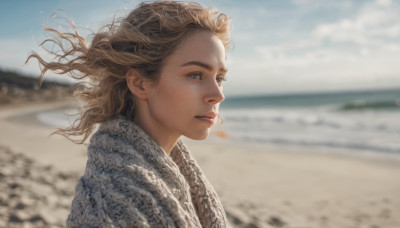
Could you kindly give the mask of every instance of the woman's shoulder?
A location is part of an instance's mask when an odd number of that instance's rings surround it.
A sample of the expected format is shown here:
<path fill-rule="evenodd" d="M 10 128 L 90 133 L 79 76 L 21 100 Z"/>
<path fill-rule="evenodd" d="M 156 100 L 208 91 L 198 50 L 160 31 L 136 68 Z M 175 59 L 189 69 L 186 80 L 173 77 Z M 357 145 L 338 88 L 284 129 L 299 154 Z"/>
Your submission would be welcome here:
<path fill-rule="evenodd" d="M 133 161 L 137 160 L 140 161 L 140 150 L 146 150 L 146 152 L 151 153 L 156 145 L 142 129 L 122 115 L 118 115 L 100 124 L 100 125 L 96 131 L 92 136 L 88 148 L 89 161 L 91 158 L 95 159 L 100 156 L 111 157 L 115 163 L 120 162 L 120 159 Z"/>
<path fill-rule="evenodd" d="M 142 161 L 139 156 L 133 157 L 125 157 L 120 154 L 105 150 L 101 151 L 97 150 L 93 158 L 89 158 L 85 173 L 79 180 L 75 190 L 75 194 L 70 213 L 67 222 L 67 227 L 85 227 L 86 224 L 90 227 L 117 227 L 195 227 L 196 221 L 188 221 L 194 219 L 194 213 L 189 213 L 187 209 L 183 209 L 183 205 L 190 206 L 190 200 L 188 186 L 178 177 L 171 174 L 175 171 L 162 173 L 157 164 L 153 164 L 149 161 Z M 181 198 L 186 200 L 181 202 Z"/>
<path fill-rule="evenodd" d="M 68 227 L 92 227 L 151 227 L 153 223 L 167 225 L 169 221 L 165 221 L 164 210 L 173 211 L 173 207 L 179 203 L 173 198 L 166 198 L 167 193 L 165 188 L 157 187 L 156 182 L 150 182 L 151 178 L 144 175 L 138 175 L 133 178 L 128 176 L 117 174 L 107 174 L 103 173 L 103 175 L 92 177 L 86 175 L 80 178 L 75 190 L 75 196 L 72 203 L 71 212 L 67 220 Z M 162 201 L 169 206 L 166 208 L 157 208 L 157 203 Z"/>
<path fill-rule="evenodd" d="M 129 177 L 131 182 L 134 181 L 136 185 L 140 185 L 144 183 L 152 183 L 170 180 L 173 176 L 178 176 L 184 179 L 180 173 L 180 169 L 171 157 L 167 156 L 160 146 L 156 143 L 134 123 L 123 118 L 119 118 L 112 120 L 101 125 L 97 131 L 92 137 L 88 149 L 88 159 L 85 174 L 86 177 L 94 178 L 101 177 L 110 177 L 114 179 L 121 179 L 125 177 Z"/>

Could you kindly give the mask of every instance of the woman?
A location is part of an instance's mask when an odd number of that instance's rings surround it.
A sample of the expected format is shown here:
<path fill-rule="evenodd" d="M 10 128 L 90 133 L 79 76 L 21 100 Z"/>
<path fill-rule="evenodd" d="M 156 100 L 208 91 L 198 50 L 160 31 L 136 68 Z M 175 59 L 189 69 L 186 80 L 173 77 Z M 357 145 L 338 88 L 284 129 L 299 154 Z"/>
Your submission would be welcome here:
<path fill-rule="evenodd" d="M 199 141 L 209 136 L 210 128 L 216 121 L 220 101 L 224 100 L 222 85 L 226 73 L 225 52 L 229 39 L 229 21 L 227 16 L 193 3 L 163 1 L 151 3 L 142 3 L 121 21 L 107 26 L 108 30 L 95 34 L 89 48 L 79 33 L 62 33 L 50 28 L 44 28 L 55 33 L 62 39 L 52 39 L 48 41 L 60 46 L 63 53 L 53 52 L 57 61 L 47 62 L 35 53 L 28 58 L 37 58 L 42 67 L 42 78 L 47 69 L 60 73 L 69 73 L 72 77 L 82 80 L 86 88 L 77 95 L 86 103 L 80 117 L 71 128 L 58 132 L 68 137 L 83 135 L 83 139 L 75 142 L 83 143 L 92 132 L 96 124 L 101 124 L 91 137 L 88 149 L 88 160 L 85 172 L 78 182 L 67 223 L 67 227 L 227 227 L 228 223 L 223 207 L 216 193 L 187 148 L 180 139 L 182 135 Z M 71 45 L 66 48 L 64 40 Z"/>

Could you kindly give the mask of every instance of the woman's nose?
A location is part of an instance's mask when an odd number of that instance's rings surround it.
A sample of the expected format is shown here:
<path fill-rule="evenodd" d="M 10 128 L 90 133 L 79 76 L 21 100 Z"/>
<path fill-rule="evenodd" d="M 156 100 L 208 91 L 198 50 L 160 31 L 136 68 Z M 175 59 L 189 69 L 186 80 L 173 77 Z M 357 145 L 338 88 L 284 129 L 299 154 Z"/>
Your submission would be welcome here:
<path fill-rule="evenodd" d="M 219 84 L 215 82 L 213 83 L 209 83 L 211 84 L 207 87 L 206 92 L 204 98 L 205 103 L 216 104 L 223 101 L 225 98 L 224 93 L 223 95 L 223 90 L 222 86 L 218 85 Z"/>

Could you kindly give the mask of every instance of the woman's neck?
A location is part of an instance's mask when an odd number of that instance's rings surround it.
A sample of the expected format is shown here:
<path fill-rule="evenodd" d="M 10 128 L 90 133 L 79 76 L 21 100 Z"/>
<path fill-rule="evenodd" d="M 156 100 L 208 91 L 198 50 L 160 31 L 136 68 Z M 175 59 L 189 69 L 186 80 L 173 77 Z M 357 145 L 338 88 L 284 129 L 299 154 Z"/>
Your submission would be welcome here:
<path fill-rule="evenodd" d="M 169 157 L 170 153 L 175 146 L 178 141 L 180 137 L 180 135 L 178 134 L 174 134 L 168 131 L 160 125 L 155 121 L 145 117 L 150 115 L 142 115 L 138 112 L 135 116 L 134 120 L 135 124 L 136 124 L 152 138 L 164 151 Z"/>

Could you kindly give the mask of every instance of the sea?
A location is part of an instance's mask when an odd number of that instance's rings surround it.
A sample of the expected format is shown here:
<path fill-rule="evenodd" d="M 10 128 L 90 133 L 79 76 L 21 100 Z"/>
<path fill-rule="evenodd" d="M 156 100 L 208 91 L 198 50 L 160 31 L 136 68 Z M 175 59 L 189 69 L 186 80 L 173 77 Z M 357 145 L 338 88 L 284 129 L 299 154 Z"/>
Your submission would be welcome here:
<path fill-rule="evenodd" d="M 224 132 L 223 138 L 237 142 L 255 142 L 262 144 L 276 146 L 284 145 L 295 146 L 304 146 L 349 149 L 353 151 L 367 151 L 397 155 L 400 155 L 400 89 L 395 90 L 380 90 L 299 94 L 246 96 L 228 97 L 221 103 L 220 114 L 224 120 L 223 124 L 213 127 L 213 131 Z M 45 124 L 55 127 L 66 127 L 73 121 L 72 117 L 66 118 L 65 113 L 75 113 L 74 109 L 40 113 L 37 118 Z"/>
<path fill-rule="evenodd" d="M 235 141 L 239 140 L 274 145 L 309 146 L 349 149 L 353 150 L 400 154 L 400 89 L 396 90 L 364 91 L 280 95 L 268 95 L 237 97 L 232 97 L 221 103 L 220 112 L 224 120 L 220 128 L 227 132 L 228 136 Z"/>

